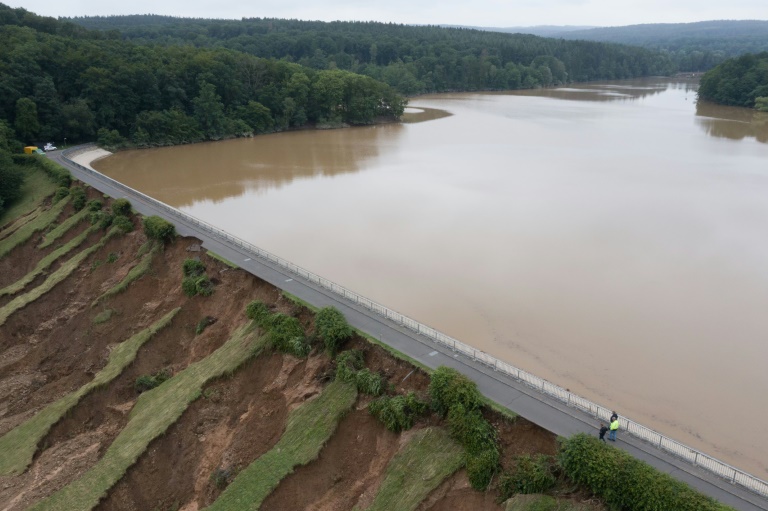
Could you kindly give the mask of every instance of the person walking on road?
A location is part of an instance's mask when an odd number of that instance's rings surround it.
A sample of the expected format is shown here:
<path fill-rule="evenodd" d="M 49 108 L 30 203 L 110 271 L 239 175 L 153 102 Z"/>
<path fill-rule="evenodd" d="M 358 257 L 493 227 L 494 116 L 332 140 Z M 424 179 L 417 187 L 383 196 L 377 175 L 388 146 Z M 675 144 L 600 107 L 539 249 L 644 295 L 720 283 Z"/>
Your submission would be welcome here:
<path fill-rule="evenodd" d="M 606 442 L 605 438 L 605 434 L 609 431 L 609 428 L 604 425 L 606 424 L 601 423 L 600 426 L 601 426 L 599 432 L 599 440 L 603 441 L 604 443 Z"/>
<path fill-rule="evenodd" d="M 618 419 L 619 418 L 614 415 L 615 419 L 614 417 L 612 421 L 610 424 L 610 431 L 609 435 L 608 440 L 616 442 L 616 432 L 618 431 L 619 427 L 619 423 Z"/>

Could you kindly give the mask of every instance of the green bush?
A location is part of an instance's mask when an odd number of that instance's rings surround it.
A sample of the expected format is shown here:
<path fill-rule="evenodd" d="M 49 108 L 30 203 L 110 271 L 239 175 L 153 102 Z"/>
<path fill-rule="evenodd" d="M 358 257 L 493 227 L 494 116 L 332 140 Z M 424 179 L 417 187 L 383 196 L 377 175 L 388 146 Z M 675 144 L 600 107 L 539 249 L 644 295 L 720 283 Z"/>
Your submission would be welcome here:
<path fill-rule="evenodd" d="M 201 275 L 205 272 L 205 268 L 204 264 L 200 261 L 195 259 L 185 259 L 182 269 L 184 277 L 196 277 Z"/>
<path fill-rule="evenodd" d="M 197 293 L 196 282 L 194 277 L 185 277 L 182 281 L 182 290 L 185 295 L 189 297 L 194 297 Z"/>
<path fill-rule="evenodd" d="M 461 404 L 465 410 L 470 411 L 480 408 L 482 402 L 482 398 L 474 382 L 454 369 L 441 366 L 432 373 L 429 388 L 432 409 L 444 418 L 455 404 Z"/>
<path fill-rule="evenodd" d="M 380 421 L 384 424 L 387 429 L 396 433 L 410 429 L 414 425 L 416 418 L 422 415 L 426 412 L 428 407 L 427 403 L 419 400 L 415 393 L 411 392 L 404 396 L 400 395 L 392 397 L 385 396 L 371 402 L 369 406 L 369 412 Z"/>
<path fill-rule="evenodd" d="M 364 368 L 357 372 L 355 379 L 355 384 L 359 392 L 369 395 L 378 396 L 382 394 L 386 387 L 386 383 L 384 379 L 380 374 L 373 372 L 366 368 Z"/>
<path fill-rule="evenodd" d="M 251 301 L 246 308 L 246 316 L 250 319 L 256 322 L 257 325 L 263 328 L 267 326 L 271 313 L 267 305 L 260 301 Z"/>
<path fill-rule="evenodd" d="M 111 207 L 113 214 L 117 215 L 130 216 L 131 212 L 131 204 L 126 198 L 120 198 L 113 201 Z"/>
<path fill-rule="evenodd" d="M 54 204 L 58 202 L 69 195 L 69 188 L 62 186 L 58 188 L 57 189 L 53 197 L 52 201 Z"/>
<path fill-rule="evenodd" d="M 217 319 L 210 316 L 206 316 L 200 320 L 196 326 L 195 333 L 196 335 L 200 335 L 207 327 L 215 323 Z"/>
<path fill-rule="evenodd" d="M 112 224 L 114 217 L 110 214 L 103 211 L 96 211 L 90 213 L 89 218 L 92 225 L 97 225 L 100 229 L 105 230 Z"/>
<path fill-rule="evenodd" d="M 515 468 L 510 472 L 504 474 L 500 480 L 499 489 L 501 498 L 505 500 L 518 493 L 526 494 L 539 493 L 545 492 L 553 487 L 557 481 L 554 472 L 554 466 L 552 457 L 540 454 L 535 457 L 528 455 L 524 455 L 517 458 Z"/>
<path fill-rule="evenodd" d="M 466 460 L 466 468 L 469 481 L 474 490 L 485 491 L 491 483 L 493 477 L 499 469 L 500 461 L 500 455 L 498 449 L 494 448 L 475 453 L 467 453 Z"/>
<path fill-rule="evenodd" d="M 78 186 L 70 189 L 70 194 L 72 198 L 72 204 L 75 211 L 80 211 L 85 207 L 86 203 L 86 194 L 83 188 Z"/>
<path fill-rule="evenodd" d="M 117 261 L 119 257 L 119 255 L 118 254 L 114 252 L 110 252 L 106 260 L 107 263 L 111 264 Z"/>
<path fill-rule="evenodd" d="M 152 375 L 143 375 L 137 378 L 134 384 L 135 390 L 140 393 L 150 390 L 158 386 L 167 380 L 171 378 L 172 375 L 169 369 L 164 369 Z"/>
<path fill-rule="evenodd" d="M 99 211 L 102 209 L 103 205 L 102 201 L 101 201 L 97 199 L 93 199 L 89 201 L 88 201 L 87 205 L 86 205 L 89 211 L 94 212 Z"/>
<path fill-rule="evenodd" d="M 691 488 L 683 483 L 620 450 L 607 445 L 590 435 L 581 433 L 561 441 L 559 463 L 568 477 L 604 500 L 610 508 L 631 511 L 673 510 L 678 511 L 734 511 L 730 507 L 723 505 Z"/>
<path fill-rule="evenodd" d="M 143 225 L 145 233 L 149 239 L 157 240 L 166 243 L 171 241 L 175 238 L 176 234 L 174 225 L 159 216 L 153 216 L 143 218 Z"/>
<path fill-rule="evenodd" d="M 347 383 L 354 383 L 356 379 L 356 374 L 364 365 L 364 359 L 362 351 L 358 350 L 348 350 L 339 354 L 336 358 L 336 379 L 340 380 Z"/>
<path fill-rule="evenodd" d="M 340 348 L 344 341 L 351 337 L 353 332 L 342 313 L 333 307 L 325 307 L 316 314 L 315 320 L 316 334 L 323 340 L 326 350 L 329 354 L 334 355 Z"/>
<path fill-rule="evenodd" d="M 114 215 L 112 220 L 112 224 L 119 229 L 122 233 L 126 233 L 131 232 L 134 228 L 133 222 L 127 217 L 123 215 Z"/>
<path fill-rule="evenodd" d="M 479 453 L 493 448 L 497 448 L 497 435 L 496 431 L 493 427 L 482 415 L 479 410 L 475 410 L 467 411 L 462 404 L 456 404 L 450 409 L 447 419 L 448 427 L 452 437 L 462 444 L 469 453 Z"/>
<path fill-rule="evenodd" d="M 203 275 L 196 278 L 195 281 L 196 294 L 207 297 L 213 294 L 215 287 L 211 280 L 209 279 L 207 275 Z"/>
<path fill-rule="evenodd" d="M 277 350 L 286 353 L 290 353 L 299 356 L 305 349 L 295 349 L 305 343 L 305 332 L 298 319 L 281 313 L 277 313 L 272 315 L 269 321 L 267 340 L 268 344 Z"/>

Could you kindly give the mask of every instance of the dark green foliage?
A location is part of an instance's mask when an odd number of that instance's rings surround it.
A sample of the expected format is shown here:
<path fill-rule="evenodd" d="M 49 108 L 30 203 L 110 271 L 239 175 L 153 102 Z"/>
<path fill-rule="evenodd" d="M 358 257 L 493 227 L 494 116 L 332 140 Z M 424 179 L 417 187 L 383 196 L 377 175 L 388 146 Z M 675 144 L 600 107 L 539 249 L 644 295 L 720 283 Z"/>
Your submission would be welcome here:
<path fill-rule="evenodd" d="M 119 257 L 119 255 L 118 254 L 114 252 L 110 252 L 108 255 L 106 262 L 110 264 L 111 264 L 117 261 Z"/>
<path fill-rule="evenodd" d="M 406 396 L 400 395 L 392 397 L 386 396 L 382 397 L 371 402 L 369 406 L 370 413 L 383 423 L 387 429 L 396 433 L 410 429 L 414 424 L 417 418 L 427 412 L 428 406 L 426 402 L 419 400 L 415 393 L 409 392 Z"/>
<path fill-rule="evenodd" d="M 62 186 L 58 188 L 57 189 L 52 199 L 52 203 L 56 203 L 63 199 L 69 195 L 69 188 Z"/>
<path fill-rule="evenodd" d="M 347 350 L 338 354 L 336 358 L 336 378 L 344 382 L 351 383 L 355 381 L 357 372 L 364 366 L 364 357 L 362 351 L 358 350 Z"/>
<path fill-rule="evenodd" d="M 23 170 L 15 165 L 11 157 L 4 151 L 0 149 L 0 214 L 17 199 L 20 197 L 20 192 L 23 181 Z"/>
<path fill-rule="evenodd" d="M 194 297 L 197 293 L 196 282 L 194 277 L 185 277 L 182 281 L 182 290 L 185 295 L 189 297 Z"/>
<path fill-rule="evenodd" d="M 755 55 L 744 55 L 740 57 L 727 60 L 702 76 L 697 96 L 701 99 L 722 104 L 754 108 L 758 97 L 768 96 L 768 51 Z"/>
<path fill-rule="evenodd" d="M 195 333 L 196 335 L 200 335 L 207 327 L 215 323 L 217 319 L 210 316 L 206 316 L 200 320 L 196 326 Z"/>
<path fill-rule="evenodd" d="M 451 407 L 447 417 L 448 426 L 452 437 L 461 443 L 469 453 L 479 453 L 487 450 L 496 448 L 497 442 L 497 433 L 493 427 L 482 415 L 479 410 L 474 410 L 468 411 L 459 402 Z"/>
<path fill-rule="evenodd" d="M 213 294 L 215 287 L 206 274 L 195 277 L 185 277 L 182 281 L 182 290 L 186 296 L 192 297 L 198 295 L 207 297 Z"/>
<path fill-rule="evenodd" d="M 133 231 L 134 227 L 133 223 L 128 217 L 121 215 L 115 215 L 112 220 L 112 224 L 116 227 L 123 233 L 127 233 Z"/>
<path fill-rule="evenodd" d="M 62 187 L 69 188 L 72 181 L 72 176 L 68 171 L 54 162 L 46 158 L 40 158 L 35 155 L 21 154 L 12 154 L 13 163 L 20 166 L 35 166 L 42 169 L 49 177 L 52 181 Z M 0 12 L 2 9 L 2 4 L 0 4 Z"/>
<path fill-rule="evenodd" d="M 126 198 L 120 198 L 113 201 L 111 207 L 112 213 L 116 215 L 122 215 L 128 217 L 131 213 L 131 204 Z"/>
<path fill-rule="evenodd" d="M 264 303 L 260 301 L 251 301 L 246 308 L 246 316 L 250 319 L 256 322 L 256 324 L 263 328 L 267 326 L 270 315 L 269 307 Z"/>
<path fill-rule="evenodd" d="M 304 357 L 308 355 L 311 348 L 306 340 L 305 332 L 298 319 L 281 313 L 278 313 L 271 316 L 268 322 L 267 342 L 272 347 L 278 351 L 291 354 L 297 357 Z"/>
<path fill-rule="evenodd" d="M 325 307 L 318 312 L 315 317 L 315 326 L 317 335 L 323 340 L 326 350 L 329 354 L 334 355 L 340 348 L 343 342 L 352 336 L 353 332 L 342 313 L 333 307 Z"/>
<path fill-rule="evenodd" d="M 185 259 L 182 269 L 184 277 L 197 277 L 201 275 L 205 272 L 205 265 L 201 261 L 194 259 Z"/>
<path fill-rule="evenodd" d="M 566 475 L 571 479 L 604 500 L 610 508 L 631 511 L 649 511 L 664 510 L 687 511 L 724 511 L 733 509 L 716 502 L 712 499 L 697 492 L 685 484 L 620 450 L 604 444 L 595 437 L 585 434 L 578 434 L 566 439 L 561 440 L 559 462 Z"/>
<path fill-rule="evenodd" d="M 75 211 L 79 211 L 83 209 L 86 205 L 86 195 L 85 190 L 81 187 L 77 186 L 71 188 L 69 192 L 72 198 L 72 204 Z"/>
<path fill-rule="evenodd" d="M 541 454 L 534 457 L 528 455 L 524 455 L 517 458 L 515 468 L 510 472 L 503 475 L 499 484 L 501 500 L 505 500 L 518 493 L 526 494 L 539 493 L 544 493 L 553 487 L 557 481 L 554 472 L 554 461 L 552 457 Z"/>
<path fill-rule="evenodd" d="M 232 475 L 229 469 L 218 468 L 213 471 L 210 477 L 211 481 L 218 489 L 223 490 L 229 483 Z"/>
<path fill-rule="evenodd" d="M 98 225 L 100 229 L 104 230 L 108 228 L 112 223 L 114 219 L 113 215 L 110 214 L 103 211 L 97 211 L 90 213 L 89 218 L 92 225 Z"/>
<path fill-rule="evenodd" d="M 143 375 L 137 378 L 134 384 L 135 390 L 140 393 L 150 390 L 158 386 L 167 380 L 171 378 L 172 374 L 169 369 L 164 369 L 152 375 Z"/>
<path fill-rule="evenodd" d="M 355 379 L 355 383 L 358 391 L 364 394 L 375 396 L 381 395 L 385 389 L 386 385 L 386 382 L 380 374 L 373 372 L 366 368 L 364 368 L 357 372 Z"/>
<path fill-rule="evenodd" d="M 170 242 L 175 238 L 176 234 L 174 225 L 159 216 L 153 216 L 143 218 L 143 223 L 144 231 L 148 238 L 160 241 L 164 243 Z"/>
<path fill-rule="evenodd" d="M 102 201 L 101 201 L 97 199 L 93 199 L 89 201 L 88 202 L 86 206 L 87 207 L 89 211 L 94 212 L 99 211 L 102 209 L 103 205 Z"/>
<path fill-rule="evenodd" d="M 497 448 L 494 448 L 476 453 L 467 453 L 466 460 L 466 467 L 468 478 L 472 487 L 476 490 L 481 491 L 485 491 L 491 483 L 493 477 L 499 469 L 500 461 L 500 455 Z"/>
<path fill-rule="evenodd" d="M 441 416 L 445 417 L 453 405 L 461 404 L 467 412 L 478 409 L 482 403 L 482 399 L 481 395 L 477 389 L 476 384 L 454 369 L 442 366 L 432 373 L 429 389 L 432 409 Z"/>

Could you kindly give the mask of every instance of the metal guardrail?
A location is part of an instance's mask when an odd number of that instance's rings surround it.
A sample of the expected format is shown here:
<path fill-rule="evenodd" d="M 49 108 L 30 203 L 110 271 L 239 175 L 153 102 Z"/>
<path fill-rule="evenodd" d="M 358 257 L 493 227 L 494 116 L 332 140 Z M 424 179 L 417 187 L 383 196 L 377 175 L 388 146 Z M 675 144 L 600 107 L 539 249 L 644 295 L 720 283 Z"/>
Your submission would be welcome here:
<path fill-rule="evenodd" d="M 235 245 L 248 253 L 275 264 L 313 283 L 433 341 L 516 380 L 539 392 L 601 420 L 607 421 L 612 414 L 611 410 L 575 394 L 570 391 L 474 348 L 421 323 L 375 302 L 251 244 L 207 223 L 156 200 L 90 168 L 85 167 L 71 160 L 68 155 L 88 149 L 93 145 L 85 145 L 63 151 L 62 155 L 67 161 L 81 170 L 127 193 L 139 196 L 144 201 L 166 212 L 171 216 L 186 223 L 194 225 L 214 236 Z M 763 497 L 768 497 L 768 482 L 763 480 L 624 417 L 619 417 L 620 424 L 626 432 L 669 454 L 722 478 L 734 485 L 742 487 Z"/>

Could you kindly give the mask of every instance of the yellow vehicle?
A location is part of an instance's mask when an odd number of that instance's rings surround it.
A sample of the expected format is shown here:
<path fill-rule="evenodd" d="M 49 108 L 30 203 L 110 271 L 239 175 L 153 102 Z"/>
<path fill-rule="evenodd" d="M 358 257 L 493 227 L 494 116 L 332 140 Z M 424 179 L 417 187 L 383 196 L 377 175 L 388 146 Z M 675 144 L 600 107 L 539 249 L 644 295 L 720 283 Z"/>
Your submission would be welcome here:
<path fill-rule="evenodd" d="M 44 151 L 40 149 L 36 146 L 28 146 L 24 147 L 24 153 L 27 154 L 40 154 L 44 155 L 45 153 Z"/>

